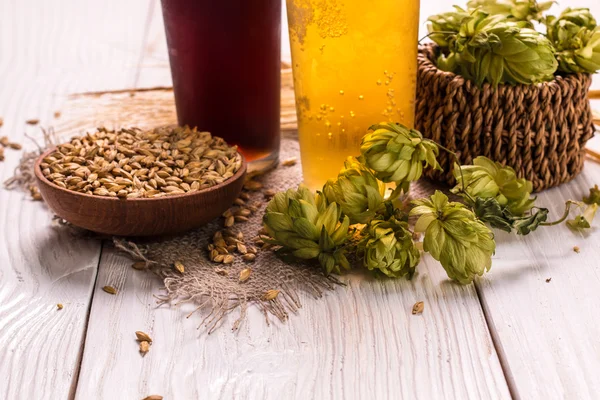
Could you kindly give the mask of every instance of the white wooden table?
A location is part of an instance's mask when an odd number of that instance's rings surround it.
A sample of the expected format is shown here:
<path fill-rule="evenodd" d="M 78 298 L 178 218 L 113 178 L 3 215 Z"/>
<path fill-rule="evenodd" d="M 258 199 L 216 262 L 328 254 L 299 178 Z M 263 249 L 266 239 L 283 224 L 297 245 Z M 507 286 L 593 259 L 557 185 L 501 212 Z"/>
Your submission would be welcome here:
<path fill-rule="evenodd" d="M 224 328 L 209 336 L 195 330 L 197 322 L 185 318 L 187 308 L 156 308 L 152 295 L 158 292 L 160 280 L 130 268 L 130 261 L 98 243 L 76 239 L 51 226 L 51 216 L 42 204 L 25 200 L 21 193 L 0 190 L 0 399 L 140 399 L 150 394 L 161 394 L 166 399 L 508 399 L 596 399 L 600 393 L 600 228 L 585 236 L 573 233 L 563 226 L 544 229 L 526 238 L 497 234 L 498 247 L 491 273 L 470 287 L 448 282 L 441 268 L 427 255 L 414 281 L 373 281 L 352 277 L 346 278 L 349 286 L 326 294 L 325 299 L 303 298 L 304 308 L 286 323 L 267 327 L 256 309 L 237 335 Z M 40 118 L 45 126 L 52 124 L 54 110 L 60 110 L 67 93 L 171 85 L 159 1 L 0 0 L 0 115 L 5 121 L 0 133 L 25 144 L 24 133 L 39 137 L 39 129 L 24 125 L 28 118 Z M 573 182 L 540 195 L 540 201 L 558 217 L 567 198 L 580 199 L 594 183 L 600 183 L 600 165 L 589 162 L 581 176 Z M 156 339 L 148 356 L 139 357 L 133 331 L 147 331 Z M 0 163 L 0 181 L 10 177 L 20 153 L 7 150 L 5 163 Z M 423 17 L 448 7 L 444 0 L 422 0 Z M 563 1 L 562 6 L 587 5 L 600 17 L 598 0 Z M 425 301 L 425 312 L 419 317 L 409 312 L 415 301 Z M 108 281 L 119 289 L 120 294 L 112 297 L 100 290 Z M 64 310 L 56 311 L 56 303 L 64 303 Z M 575 244 L 581 248 L 580 255 L 572 251 Z M 286 45 L 282 56 L 290 57 Z"/>

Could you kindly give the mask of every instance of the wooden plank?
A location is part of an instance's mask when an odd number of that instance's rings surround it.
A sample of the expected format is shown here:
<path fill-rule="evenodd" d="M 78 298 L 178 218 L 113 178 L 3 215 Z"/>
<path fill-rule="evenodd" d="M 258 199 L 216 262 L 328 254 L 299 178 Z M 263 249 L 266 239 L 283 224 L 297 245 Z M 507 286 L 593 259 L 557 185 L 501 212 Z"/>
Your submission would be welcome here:
<path fill-rule="evenodd" d="M 65 399 L 74 395 L 89 308 L 100 252 L 100 243 L 73 237 L 66 230 L 53 227 L 50 214 L 43 204 L 30 201 L 20 192 L 9 192 L 2 189 L 0 195 L 0 374 L 0 399 Z M 22 143 L 30 150 L 35 147 L 24 136 L 24 131 L 41 141 L 41 129 L 25 125 L 25 119 L 39 118 L 46 127 L 57 123 L 52 116 L 55 110 L 59 110 L 65 94 L 69 92 L 122 87 L 133 84 L 143 36 L 143 25 L 136 24 L 136 18 L 145 7 L 145 0 L 122 3 L 118 1 L 86 2 L 67 0 L 58 3 L 25 1 L 0 3 L 0 73 L 2 80 L 0 87 L 0 116 L 4 121 L 0 134 Z M 6 150 L 6 161 L 0 163 L 0 182 L 10 177 L 20 157 L 19 152 Z M 64 309 L 57 311 L 57 303 L 63 303 Z"/>
<path fill-rule="evenodd" d="M 574 233 L 563 225 L 544 228 L 527 237 L 519 237 L 498 233 L 497 238 L 498 246 L 491 274 L 479 281 L 478 285 L 491 329 L 503 356 L 503 363 L 515 394 L 524 399 L 561 398 L 594 399 L 600 390 L 600 378 L 596 372 L 600 367 L 600 321 L 595 315 L 600 306 L 600 263 L 600 231 L 597 227 L 600 219 L 596 218 L 596 227 L 586 234 Z M 600 183 L 600 165 L 588 161 L 582 175 L 570 184 L 542 193 L 539 197 L 539 204 L 550 208 L 553 218 L 562 214 L 564 201 L 568 199 L 580 200 L 590 187 Z M 573 246 L 580 246 L 581 253 L 574 252 Z"/>
<path fill-rule="evenodd" d="M 150 394 L 159 394 L 167 398 L 247 399 L 364 398 L 440 398 L 509 399 L 508 389 L 473 286 L 465 287 L 449 282 L 440 266 L 427 256 L 414 280 L 381 281 L 358 275 L 347 277 L 348 286 L 326 294 L 321 300 L 302 295 L 303 308 L 285 324 L 275 323 L 269 327 L 256 309 L 251 309 L 248 320 L 237 334 L 229 330 L 234 318 L 228 319 L 223 327 L 211 335 L 196 329 L 201 316 L 185 317 L 194 306 L 188 305 L 156 308 L 152 294 L 158 294 L 159 281 L 152 274 L 131 269 L 131 261 L 105 248 L 96 285 L 77 399 L 102 398 L 142 398 Z M 139 354 L 134 332 L 139 330 L 149 333 L 154 341 L 148 354 L 144 358 Z M 416 301 L 425 301 L 424 315 L 411 316 L 411 308 Z M 109 283 L 120 291 L 116 296 L 107 295 L 100 289 Z"/>

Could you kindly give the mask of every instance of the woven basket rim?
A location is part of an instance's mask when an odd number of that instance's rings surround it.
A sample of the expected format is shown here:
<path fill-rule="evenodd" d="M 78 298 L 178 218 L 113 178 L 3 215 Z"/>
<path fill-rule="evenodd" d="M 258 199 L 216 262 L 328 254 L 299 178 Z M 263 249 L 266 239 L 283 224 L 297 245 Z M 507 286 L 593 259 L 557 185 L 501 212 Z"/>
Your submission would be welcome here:
<path fill-rule="evenodd" d="M 442 70 L 438 68 L 434 61 L 430 58 L 430 54 L 439 54 L 440 45 L 433 43 L 419 45 L 418 57 L 421 73 L 437 75 L 439 80 L 440 77 L 457 87 L 461 87 L 467 85 L 477 86 L 474 82 L 456 73 Z M 519 90 L 535 88 L 541 89 L 545 87 L 550 89 L 554 88 L 558 89 L 560 86 L 559 82 L 572 83 L 580 82 L 582 78 L 586 77 L 591 80 L 591 74 L 587 73 L 573 73 L 562 75 L 555 75 L 553 80 L 531 84 L 521 84 L 499 83 L 497 89 L 503 88 L 510 90 Z M 482 87 L 477 88 L 481 90 L 495 90 L 490 83 L 485 82 Z"/>

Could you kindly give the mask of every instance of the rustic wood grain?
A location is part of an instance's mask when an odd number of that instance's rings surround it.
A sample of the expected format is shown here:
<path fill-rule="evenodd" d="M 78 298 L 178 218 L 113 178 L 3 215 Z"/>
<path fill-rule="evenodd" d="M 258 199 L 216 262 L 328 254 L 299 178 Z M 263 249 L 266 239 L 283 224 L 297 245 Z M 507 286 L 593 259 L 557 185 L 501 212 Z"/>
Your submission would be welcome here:
<path fill-rule="evenodd" d="M 160 294 L 158 280 L 151 274 L 131 268 L 131 261 L 117 254 L 111 249 L 104 249 L 102 256 L 90 321 L 77 398 L 142 398 L 151 393 L 162 394 L 165 398 L 248 399 L 306 399 L 415 398 L 508 399 L 510 395 L 473 286 L 467 287 L 449 282 L 440 266 L 427 256 L 415 280 L 379 281 L 358 274 L 345 278 L 348 285 L 317 299 L 302 294 L 303 309 L 283 324 L 273 322 L 268 327 L 258 310 L 252 309 L 247 321 L 235 335 L 229 329 L 235 316 L 225 322 L 222 328 L 210 335 L 197 327 L 201 321 L 200 316 L 185 317 L 194 307 L 190 305 L 157 308 L 152 293 Z M 139 354 L 134 332 L 138 330 L 148 333 L 154 339 L 149 352 L 144 358 Z M 412 307 L 418 301 L 425 301 L 423 315 L 412 315 Z M 119 290 L 115 297 L 100 291 L 103 285 L 112 285 Z"/>
<path fill-rule="evenodd" d="M 24 193 L 7 191 L 0 188 L 0 399 L 64 399 L 74 396 L 89 308 L 100 252 L 100 244 L 71 236 L 67 230 L 55 229 L 51 221 L 52 217 L 43 203 L 30 201 Z M 145 0 L 89 2 L 70 0 L 51 2 L 24 0 L 16 2 L 10 1 L 0 3 L 0 117 L 4 122 L 0 132 L 30 150 L 36 147 L 24 135 L 32 136 L 42 143 L 40 127 L 24 124 L 27 119 L 40 119 L 40 124 L 47 127 L 55 123 L 54 112 L 60 109 L 66 92 L 129 87 L 133 84 L 143 36 L 143 27 L 124 19 L 145 10 Z M 6 161 L 0 163 L 0 182 L 10 177 L 20 157 L 20 152 L 6 150 Z M 63 310 L 58 310 L 57 303 L 63 303 Z"/>
<path fill-rule="evenodd" d="M 500 347 L 504 367 L 514 392 L 524 399 L 553 398 L 595 399 L 600 389 L 600 378 L 596 372 L 600 367 L 600 321 L 595 315 L 600 306 L 600 244 L 600 218 L 596 217 L 594 228 L 588 233 L 573 232 L 565 226 L 547 227 L 523 238 L 498 233 L 496 237 L 498 246 L 491 273 L 478 282 L 478 286 L 491 330 Z M 565 199 L 579 199 L 588 194 L 588 188 L 600 182 L 600 165 L 588 161 L 581 176 L 570 183 L 540 194 L 538 203 L 549 208 L 554 219 L 563 213 Z M 572 249 L 577 245 L 582 251 L 578 254 Z"/>
<path fill-rule="evenodd" d="M 599 328 L 594 311 L 598 310 L 598 227 L 585 237 L 559 227 L 546 229 L 526 239 L 498 234 L 498 249 L 492 273 L 477 284 L 495 346 L 491 341 L 474 288 L 460 287 L 446 281 L 438 265 L 428 257 L 414 281 L 381 282 L 351 275 L 348 288 L 327 294 L 323 300 L 304 298 L 304 309 L 284 325 L 265 326 L 262 315 L 252 310 L 249 321 L 236 336 L 224 328 L 210 336 L 194 329 L 200 321 L 194 317 L 185 319 L 189 306 L 155 308 L 153 296 L 161 285 L 156 276 L 131 269 L 130 262 L 107 247 L 103 252 L 95 289 L 94 284 L 100 246 L 52 228 L 49 214 L 43 205 L 23 200 L 23 194 L 0 190 L 0 393 L 2 399 L 50 399 L 77 398 L 142 398 L 151 393 L 176 398 L 510 398 L 495 348 L 499 354 L 513 394 L 521 398 L 596 398 L 598 392 Z M 0 117 L 4 119 L 0 134 L 25 143 L 23 132 L 41 138 L 38 128 L 24 125 L 25 119 L 40 118 L 44 127 L 59 122 L 61 133 L 81 131 L 82 123 L 52 119 L 53 112 L 62 109 L 66 93 L 171 85 L 158 0 L 85 2 L 72 0 L 54 2 L 24 1 L 0 3 Z M 582 176 L 566 186 L 542 194 L 539 200 L 558 216 L 562 200 L 580 196 L 594 183 L 600 183 L 599 167 L 589 162 Z M 134 333 L 137 329 L 149 332 L 155 341 L 146 357 L 140 357 Z M 6 151 L 7 160 L 0 164 L 0 179 L 7 178 L 18 161 L 18 152 Z M 449 8 L 450 4 L 435 0 L 423 0 L 422 16 Z M 94 296 L 78 386 L 77 374 L 92 291 Z M 561 1 L 561 6 L 589 6 L 600 16 L 596 0 L 574 2 Z M 410 311 L 416 301 L 425 301 L 424 315 L 413 316 Z M 115 297 L 100 290 L 108 283 L 120 290 Z M 582 248 L 579 255 L 571 251 L 575 244 Z M 597 75 L 593 87 L 600 88 Z"/>

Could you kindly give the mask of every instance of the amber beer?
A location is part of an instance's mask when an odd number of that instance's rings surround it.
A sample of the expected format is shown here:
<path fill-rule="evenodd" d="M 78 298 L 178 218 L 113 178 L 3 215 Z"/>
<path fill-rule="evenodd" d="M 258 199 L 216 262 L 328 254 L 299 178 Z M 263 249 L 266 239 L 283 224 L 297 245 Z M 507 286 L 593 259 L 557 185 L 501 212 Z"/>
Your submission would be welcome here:
<path fill-rule="evenodd" d="M 301 155 L 305 182 L 309 187 L 320 188 L 328 178 L 336 177 L 346 157 L 358 154 L 361 137 L 372 124 L 385 121 L 402 123 L 409 126 L 413 125 L 414 117 L 418 38 L 419 0 L 381 0 L 359 1 L 317 0 L 287 0 L 288 14 Z"/>
<path fill-rule="evenodd" d="M 239 146 L 246 159 L 254 162 L 254 169 L 276 162 L 278 154 L 280 137 L 280 96 L 281 0 L 162 0 L 162 5 L 179 125 L 187 125 L 209 131 Z"/>

